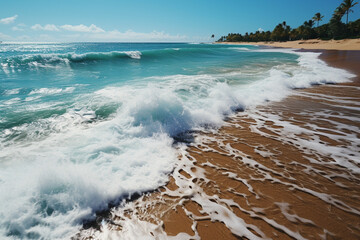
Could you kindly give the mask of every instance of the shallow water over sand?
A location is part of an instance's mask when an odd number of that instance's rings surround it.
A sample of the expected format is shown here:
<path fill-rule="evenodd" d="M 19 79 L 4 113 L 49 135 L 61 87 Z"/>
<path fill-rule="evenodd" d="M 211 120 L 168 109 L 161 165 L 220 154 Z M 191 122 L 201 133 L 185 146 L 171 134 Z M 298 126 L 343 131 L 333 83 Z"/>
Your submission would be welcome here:
<path fill-rule="evenodd" d="M 195 134 L 195 140 L 188 149 L 182 151 L 170 182 L 157 193 L 152 193 L 133 202 L 125 203 L 120 207 L 111 210 L 111 217 L 102 220 L 101 232 L 90 229 L 81 232 L 85 236 L 89 234 L 101 238 L 119 237 L 140 238 L 156 236 L 166 239 L 174 235 L 178 239 L 237 239 L 237 236 L 249 239 L 327 239 L 331 238 L 354 239 L 360 236 L 359 220 L 360 216 L 360 177 L 359 168 L 360 128 L 359 87 L 350 85 L 317 87 L 307 90 L 299 90 L 285 101 L 255 108 L 236 114 L 218 131 L 200 132 Z"/>
<path fill-rule="evenodd" d="M 194 157 L 199 149 L 212 155 L 232 159 L 229 170 L 239 165 L 249 166 L 257 175 L 248 174 L 248 179 L 235 172 L 224 172 L 213 163 L 207 162 L 202 168 L 216 169 L 215 173 L 240 182 L 250 189 L 255 189 L 252 182 L 280 181 L 282 186 L 309 193 L 309 187 L 292 185 L 294 180 L 285 172 L 277 174 L 278 170 L 266 165 L 275 162 L 276 148 L 270 149 L 263 143 L 255 147 L 261 156 L 271 158 L 267 162 L 256 162 L 235 146 L 227 145 L 226 141 L 234 141 L 233 137 L 218 129 L 229 124 L 225 120 L 240 111 L 254 122 L 250 130 L 262 137 L 279 140 L 264 134 L 273 130 L 270 125 L 266 130 L 262 123 L 265 118 L 279 125 L 288 132 L 274 132 L 287 137 L 285 143 L 291 141 L 304 157 L 303 164 L 314 163 L 325 168 L 340 165 L 356 177 L 358 166 L 352 153 L 359 147 L 354 143 L 356 128 L 352 127 L 341 133 L 349 124 L 332 124 L 338 127 L 320 138 L 314 132 L 322 130 L 311 125 L 300 128 L 285 121 L 280 121 L 282 112 L 273 114 L 265 109 L 269 103 L 281 100 L 294 93 L 294 89 L 310 87 L 319 84 L 348 82 L 353 75 L 343 70 L 330 67 L 318 59 L 319 53 L 302 52 L 246 46 L 191 44 L 131 44 L 109 43 L 73 43 L 68 44 L 2 44 L 0 52 L 0 191 L 8 193 L 0 195 L 0 236 L 4 238 L 31 238 L 60 239 L 72 237 L 83 227 L 96 226 L 110 227 L 106 220 L 98 225 L 92 223 L 99 212 L 104 213 L 109 207 L 118 205 L 128 197 L 155 190 L 167 183 L 172 173 L 180 188 L 176 191 L 167 191 L 162 195 L 175 195 L 180 199 L 191 199 L 201 205 L 206 216 L 203 221 L 217 220 L 224 222 L 234 234 L 250 237 L 261 236 L 267 232 L 237 216 L 229 207 L 239 206 L 248 214 L 256 210 L 242 206 L 237 202 L 220 196 L 213 196 L 221 187 L 208 187 L 212 180 L 200 166 L 201 160 Z M 317 197 L 344 211 L 354 211 L 355 207 L 334 197 L 318 193 Z M 348 111 L 357 112 L 356 98 L 338 98 L 323 104 L 329 106 L 339 102 Z M 347 147 L 327 146 L 321 142 L 329 138 Z M 297 131 L 313 140 L 307 142 L 291 135 L 291 131 Z M 158 229 L 158 235 L 165 234 L 160 226 L 141 222 L 145 228 Z M 135 218 L 120 224 L 132 230 L 137 225 Z M 318 163 L 328 152 L 335 163 Z M 314 111 L 314 117 L 327 118 L 329 113 L 325 111 Z M 343 118 L 355 123 L 358 116 L 345 113 Z M 306 98 L 321 100 L 327 96 L 307 94 Z M 186 221 L 196 230 L 197 221 Z M 279 202 L 283 212 L 290 207 Z M 165 231 L 170 233 L 169 226 L 165 224 Z M 212 132 L 212 135 L 200 135 L 204 132 Z M 132 210 L 137 202 L 131 202 Z M 193 163 L 196 173 L 192 174 Z M 308 171 L 321 171 L 315 168 Z M 264 128 L 264 132 L 255 132 Z M 314 149 L 321 151 L 315 154 Z"/>

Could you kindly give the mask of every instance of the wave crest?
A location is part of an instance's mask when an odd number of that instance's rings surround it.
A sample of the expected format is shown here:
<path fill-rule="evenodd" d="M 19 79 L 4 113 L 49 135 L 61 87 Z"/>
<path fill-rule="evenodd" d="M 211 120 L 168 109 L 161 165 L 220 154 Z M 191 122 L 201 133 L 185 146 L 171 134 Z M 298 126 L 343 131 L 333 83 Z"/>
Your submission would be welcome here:
<path fill-rule="evenodd" d="M 37 54 L 23 55 L 6 58 L 2 60 L 1 65 L 2 69 L 6 74 L 10 73 L 9 69 L 29 67 L 42 68 L 50 68 L 56 66 L 60 64 L 67 65 L 73 63 L 79 63 L 101 61 L 108 61 L 116 59 L 141 59 L 142 52 L 138 51 L 114 51 L 110 52 L 92 52 L 81 54 L 72 53 L 60 54 Z"/>

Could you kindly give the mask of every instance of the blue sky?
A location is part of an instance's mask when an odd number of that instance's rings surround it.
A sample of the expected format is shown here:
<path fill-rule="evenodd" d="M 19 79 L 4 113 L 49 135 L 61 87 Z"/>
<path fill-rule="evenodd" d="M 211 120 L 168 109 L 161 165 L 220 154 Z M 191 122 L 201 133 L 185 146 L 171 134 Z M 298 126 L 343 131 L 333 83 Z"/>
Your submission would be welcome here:
<path fill-rule="evenodd" d="M 230 32 L 237 33 L 254 32 L 260 28 L 266 31 L 271 30 L 280 22 L 285 21 L 293 28 L 299 26 L 306 20 L 311 19 L 316 12 L 320 12 L 325 16 L 322 23 L 328 22 L 334 10 L 343 1 L 339 0 L 207 0 L 130 0 L 126 1 L 118 0 L 16 0 L 7 1 L 1 0 L 0 15 L 0 40 L 5 41 L 55 42 L 84 41 L 143 41 L 171 41 L 189 42 L 210 41 L 210 35 L 215 33 L 215 39 Z M 360 18 L 360 4 L 357 4 L 349 20 L 355 20 Z"/>

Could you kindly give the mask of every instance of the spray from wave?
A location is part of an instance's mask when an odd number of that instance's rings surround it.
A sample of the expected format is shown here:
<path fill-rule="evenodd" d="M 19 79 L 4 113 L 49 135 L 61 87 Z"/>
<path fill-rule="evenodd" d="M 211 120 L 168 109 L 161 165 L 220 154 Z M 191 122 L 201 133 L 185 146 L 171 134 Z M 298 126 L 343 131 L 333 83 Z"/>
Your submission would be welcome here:
<path fill-rule="evenodd" d="M 13 56 L 2 60 L 3 72 L 5 63 L 7 69 L 32 64 L 47 65 L 95 63 L 112 62 L 120 59 L 132 61 L 127 70 L 133 73 L 137 81 L 129 81 L 121 85 L 109 85 L 105 83 L 98 88 L 78 93 L 79 85 L 43 87 L 30 88 L 21 95 L 23 88 L 12 87 L 2 91 L 4 99 L 0 103 L 1 110 L 6 110 L 7 115 L 0 120 L 3 127 L 0 131 L 0 190 L 5 193 L 0 195 L 0 236 L 11 238 L 37 238 L 54 239 L 71 237 L 78 230 L 84 219 L 92 219 L 96 212 L 107 208 L 109 203 L 116 204 L 120 199 L 135 193 L 151 190 L 165 183 L 177 160 L 177 152 L 174 146 L 174 138 L 184 133 L 204 127 L 221 127 L 225 117 L 237 111 L 274 101 L 280 100 L 290 94 L 292 89 L 309 87 L 313 84 L 335 83 L 346 81 L 353 76 L 345 71 L 329 67 L 317 58 L 318 54 L 276 50 L 277 62 L 272 65 L 265 63 L 275 55 L 266 50 L 222 49 L 203 48 L 195 49 L 178 47 L 177 51 L 172 47 L 159 50 L 133 51 L 86 52 L 81 54 L 62 53 Z M 146 66 L 144 72 L 155 66 L 160 74 L 165 68 L 174 69 L 173 74 L 137 76 L 140 64 L 155 64 Z M 227 58 L 234 59 L 246 53 L 260 58 L 251 65 L 251 58 L 245 59 L 243 67 L 227 66 Z M 227 55 L 222 56 L 226 64 L 220 68 L 214 64 L 204 68 L 204 61 L 224 51 Z M 198 61 L 189 74 L 179 74 L 176 67 L 190 61 Z M 96 75 L 99 69 L 83 67 L 74 70 L 89 72 Z M 296 62 L 287 63 L 288 56 L 298 55 Z M 74 75 L 67 75 L 58 81 L 70 81 Z M 87 83 L 88 75 L 84 74 L 79 84 Z M 214 72 L 215 67 L 222 70 Z M 113 75 L 114 80 L 120 76 Z"/>

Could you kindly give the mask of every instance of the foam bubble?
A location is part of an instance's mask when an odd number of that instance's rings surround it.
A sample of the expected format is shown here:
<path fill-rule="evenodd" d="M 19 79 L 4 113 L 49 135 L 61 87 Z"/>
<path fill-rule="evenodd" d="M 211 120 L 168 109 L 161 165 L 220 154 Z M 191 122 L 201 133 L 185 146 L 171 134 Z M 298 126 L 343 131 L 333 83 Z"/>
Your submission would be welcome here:
<path fill-rule="evenodd" d="M 149 138 L 122 138 L 121 132 L 117 133 L 114 123 L 107 122 L 88 129 L 73 129 L 64 133 L 48 137 L 40 141 L 35 145 L 21 145 L 21 152 L 16 145 L 10 146 L 0 153 L 1 163 L 9 163 L 8 167 L 2 166 L 0 187 L 2 192 L 7 192 L 7 195 L 1 195 L 2 206 L 0 212 L 3 217 L 0 224 L 6 227 L 6 234 L 22 236 L 41 236 L 47 238 L 62 238 L 71 236 L 81 224 L 83 219 L 91 217 L 95 210 L 105 209 L 110 201 L 116 200 L 123 194 L 140 191 L 145 191 L 155 188 L 160 184 L 164 184 L 167 179 L 166 174 L 171 171 L 176 155 L 171 146 L 172 140 L 162 133 Z M 142 145 L 142 149 L 137 148 Z"/>
<path fill-rule="evenodd" d="M 140 51 L 126 51 L 125 53 L 130 57 L 134 59 L 141 59 L 141 55 L 142 55 Z"/>
<path fill-rule="evenodd" d="M 328 67 L 325 63 L 317 59 L 317 54 L 285 52 L 299 55 L 298 63 L 283 62 L 275 66 L 264 64 L 260 74 L 257 66 L 227 72 L 190 74 L 179 74 L 146 78 L 124 85 L 106 86 L 95 92 L 76 96 L 75 102 L 67 105 L 65 110 L 6 129 L 0 133 L 0 142 L 2 150 L 0 154 L 0 191 L 8 194 L 1 195 L 0 222 L 2 235 L 11 234 L 20 238 L 31 236 L 47 238 L 65 238 L 71 236 L 80 226 L 83 219 L 93 217 L 96 210 L 106 209 L 108 202 L 115 201 L 128 194 L 154 189 L 167 181 L 167 175 L 176 165 L 178 150 L 173 148 L 173 137 L 185 132 L 210 126 L 220 127 L 225 117 L 237 111 L 255 107 L 268 101 L 278 101 L 292 93 L 292 89 L 308 87 L 314 84 L 336 83 L 346 81 L 353 76 L 345 71 Z M 49 54 L 22 56 L 16 60 L 40 68 L 42 64 L 68 64 L 72 62 L 92 61 L 125 57 L 139 59 L 143 56 L 139 51 L 133 52 L 118 52 L 75 54 Z M 32 90 L 24 100 L 30 104 L 16 110 L 39 111 L 50 109 L 62 109 L 59 102 L 45 102 L 39 103 L 34 100 L 64 93 L 74 93 L 75 87 L 45 87 Z M 210 219 L 227 221 L 227 225 L 237 233 L 234 223 L 241 227 L 247 237 L 256 238 L 247 225 L 224 208 L 225 201 L 215 205 L 204 195 L 199 195 L 197 201 L 208 212 L 214 208 L 218 209 L 218 215 L 213 212 Z M 2 101 L 0 106 L 16 104 L 22 101 L 19 97 Z M 155 226 L 146 223 L 138 222 L 143 227 L 155 230 Z M 232 217 L 233 222 L 223 219 L 226 214 Z M 259 166 L 261 171 L 271 171 L 264 166 Z M 8 62 L 5 66 L 11 65 L 16 66 L 16 62 Z M 127 229 L 135 229 L 130 221 Z M 250 164 L 256 164 L 248 159 L 243 159 Z M 194 194 L 194 190 L 185 193 L 189 195 Z"/>
<path fill-rule="evenodd" d="M 15 95 L 20 93 L 18 92 L 22 89 L 18 88 L 14 88 L 16 89 L 11 89 L 5 90 L 3 94 L 6 95 Z"/>
<path fill-rule="evenodd" d="M 33 90 L 28 94 L 31 95 L 37 94 L 44 95 L 52 95 L 62 93 L 72 93 L 75 89 L 75 87 L 67 87 L 63 89 L 61 88 L 42 88 Z"/>

